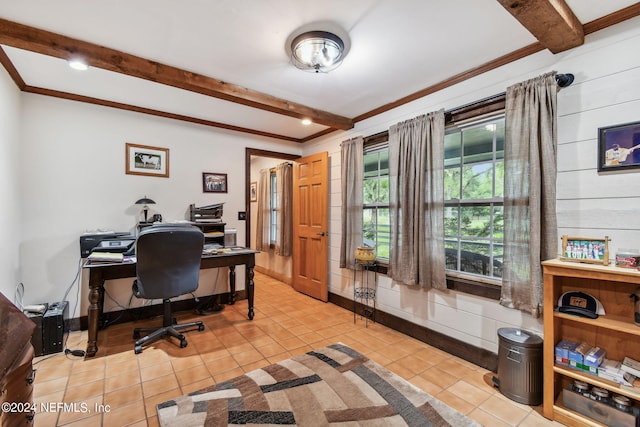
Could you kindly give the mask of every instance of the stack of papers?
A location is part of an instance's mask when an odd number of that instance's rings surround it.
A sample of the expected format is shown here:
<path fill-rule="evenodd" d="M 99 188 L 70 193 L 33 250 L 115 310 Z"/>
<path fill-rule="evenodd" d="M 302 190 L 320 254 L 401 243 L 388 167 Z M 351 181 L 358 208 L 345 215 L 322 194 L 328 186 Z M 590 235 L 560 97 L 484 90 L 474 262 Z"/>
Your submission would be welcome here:
<path fill-rule="evenodd" d="M 123 262 L 124 258 L 123 253 L 103 252 L 96 251 L 91 253 L 87 258 L 89 262 L 94 263 L 119 263 Z"/>

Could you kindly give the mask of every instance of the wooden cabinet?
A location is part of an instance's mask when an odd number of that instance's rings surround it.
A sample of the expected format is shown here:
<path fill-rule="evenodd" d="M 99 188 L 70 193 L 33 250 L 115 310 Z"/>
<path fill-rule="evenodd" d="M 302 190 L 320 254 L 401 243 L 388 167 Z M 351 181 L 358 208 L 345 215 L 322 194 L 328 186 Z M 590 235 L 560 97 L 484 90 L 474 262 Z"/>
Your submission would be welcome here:
<path fill-rule="evenodd" d="M 544 345 L 543 350 L 544 370 L 544 416 L 570 426 L 600 426 L 601 424 L 564 406 L 562 400 L 562 390 L 567 388 L 569 383 L 574 380 L 581 380 L 593 386 L 604 388 L 612 393 L 629 397 L 636 406 L 640 405 L 640 395 L 625 389 L 613 382 L 560 365 L 556 365 L 554 350 L 556 344 L 563 339 L 578 342 L 584 342 L 606 350 L 606 358 L 620 361 L 629 356 L 637 359 L 640 354 L 640 327 L 634 323 L 634 304 L 630 296 L 640 284 L 640 271 L 618 267 L 578 263 L 556 260 L 543 261 L 544 277 Z M 595 319 L 580 317 L 555 311 L 559 297 L 566 291 L 581 291 L 591 294 L 601 302 L 607 314 Z"/>
<path fill-rule="evenodd" d="M 19 354 L 14 364 L 8 370 L 6 374 L 0 381 L 0 403 L 9 405 L 10 406 L 0 411 L 0 425 L 4 427 L 15 427 L 32 426 L 34 423 L 33 385 L 35 374 L 32 364 L 34 353 L 34 348 L 29 342 Z"/>

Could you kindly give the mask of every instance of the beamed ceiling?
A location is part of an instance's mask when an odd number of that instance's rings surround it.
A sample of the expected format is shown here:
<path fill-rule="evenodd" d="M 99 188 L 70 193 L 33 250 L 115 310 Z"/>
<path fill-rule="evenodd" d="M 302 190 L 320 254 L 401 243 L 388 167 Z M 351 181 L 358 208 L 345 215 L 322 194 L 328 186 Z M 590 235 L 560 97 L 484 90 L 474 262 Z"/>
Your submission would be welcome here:
<path fill-rule="evenodd" d="M 94 2 L 83 0 L 25 0 L 0 4 L 0 61 L 22 91 L 112 107 L 266 137 L 302 143 L 331 132 L 351 129 L 357 122 L 545 49 L 555 56 L 582 44 L 588 34 L 640 15 L 640 3 L 624 0 L 428 0 L 326 0 L 320 3 L 304 0 L 203 0 L 183 3 L 172 0 L 153 0 Z M 347 34 L 348 53 L 342 66 L 327 74 L 306 73 L 292 66 L 285 50 L 294 33 L 312 29 L 328 30 Z M 84 73 L 69 69 L 66 60 L 79 57 L 90 65 Z M 313 120 L 310 126 L 301 125 L 303 117 Z"/>

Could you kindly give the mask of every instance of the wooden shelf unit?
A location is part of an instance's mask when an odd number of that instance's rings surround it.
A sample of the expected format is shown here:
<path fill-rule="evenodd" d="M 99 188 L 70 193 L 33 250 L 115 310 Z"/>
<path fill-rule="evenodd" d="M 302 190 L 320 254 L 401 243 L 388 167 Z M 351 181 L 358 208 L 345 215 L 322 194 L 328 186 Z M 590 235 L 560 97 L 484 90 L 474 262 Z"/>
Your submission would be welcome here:
<path fill-rule="evenodd" d="M 544 386 L 543 409 L 544 416 L 570 426 L 602 426 L 598 422 L 562 406 L 562 391 L 572 380 L 577 379 L 588 383 L 631 398 L 639 406 L 640 395 L 622 388 L 616 383 L 567 367 L 555 364 L 554 346 L 563 339 L 586 343 L 606 350 L 606 358 L 621 361 L 626 356 L 632 357 L 640 354 L 640 327 L 634 323 L 634 304 L 630 296 L 640 284 L 640 270 L 556 260 L 549 260 L 542 263 L 544 272 L 544 330 L 543 363 Z M 556 312 L 554 309 L 560 296 L 566 291 L 581 291 L 591 294 L 601 302 L 607 314 L 596 319 L 592 319 Z"/>
<path fill-rule="evenodd" d="M 192 222 L 193 225 L 201 229 L 205 236 L 205 244 L 209 244 L 214 243 L 218 244 L 223 247 L 225 246 L 225 223 L 219 222 Z"/>

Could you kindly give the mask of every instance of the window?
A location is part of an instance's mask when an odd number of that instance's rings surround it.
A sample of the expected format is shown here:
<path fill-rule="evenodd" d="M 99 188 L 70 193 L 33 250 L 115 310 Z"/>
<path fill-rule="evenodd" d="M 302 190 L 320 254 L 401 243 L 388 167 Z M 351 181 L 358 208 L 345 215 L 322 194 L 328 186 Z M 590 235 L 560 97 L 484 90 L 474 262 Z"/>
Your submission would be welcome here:
<path fill-rule="evenodd" d="M 389 260 L 390 227 L 389 206 L 389 175 L 388 144 L 367 147 L 364 152 L 363 212 L 363 236 L 364 244 L 375 248 L 379 260 Z"/>
<path fill-rule="evenodd" d="M 448 288 L 497 300 L 500 296 L 500 280 L 502 276 L 503 232 L 504 120 L 505 94 L 500 94 L 446 112 L 444 193 L 445 260 Z M 389 261 L 390 240 L 388 133 L 382 132 L 366 138 L 364 147 L 363 224 L 364 243 L 376 248 L 379 261 Z"/>
<path fill-rule="evenodd" d="M 270 245 L 276 245 L 278 237 L 277 227 L 278 223 L 278 213 L 279 209 L 278 204 L 277 185 L 276 174 L 274 170 L 270 174 L 270 229 L 269 227 L 270 233 Z"/>
<path fill-rule="evenodd" d="M 445 133 L 445 172 L 444 176 L 445 228 L 445 247 L 446 267 L 448 271 L 494 278 L 502 278 L 503 230 L 503 188 L 504 166 L 504 114 L 492 118 L 462 126 L 450 126 Z"/>

